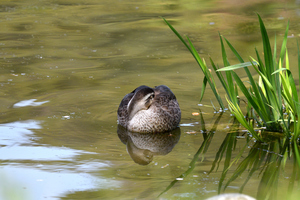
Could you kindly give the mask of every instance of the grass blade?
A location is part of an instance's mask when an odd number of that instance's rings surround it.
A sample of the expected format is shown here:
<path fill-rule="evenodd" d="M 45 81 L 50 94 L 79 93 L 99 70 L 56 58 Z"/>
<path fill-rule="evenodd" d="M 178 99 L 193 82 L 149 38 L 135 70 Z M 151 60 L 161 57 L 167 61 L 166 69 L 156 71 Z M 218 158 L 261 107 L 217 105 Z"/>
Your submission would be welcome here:
<path fill-rule="evenodd" d="M 222 68 L 217 70 L 217 71 L 221 72 L 219 71 L 231 71 L 237 69 L 244 68 L 250 66 L 252 66 L 252 64 L 256 64 L 254 65 L 258 64 L 254 61 L 255 62 L 246 62 L 233 65 Z"/>
<path fill-rule="evenodd" d="M 200 103 L 202 99 L 203 98 L 205 90 L 207 83 L 207 79 L 208 78 L 204 77 L 201 91 L 200 100 L 199 99 Z"/>
<path fill-rule="evenodd" d="M 268 79 L 269 81 L 270 79 L 271 84 L 275 85 L 274 79 L 271 76 L 271 75 L 274 71 L 273 58 L 270 44 L 268 35 L 266 29 L 262 20 L 259 14 L 257 14 L 259 19 L 260 28 L 263 42 L 264 55 L 266 71 L 267 72 L 266 75 Z"/>

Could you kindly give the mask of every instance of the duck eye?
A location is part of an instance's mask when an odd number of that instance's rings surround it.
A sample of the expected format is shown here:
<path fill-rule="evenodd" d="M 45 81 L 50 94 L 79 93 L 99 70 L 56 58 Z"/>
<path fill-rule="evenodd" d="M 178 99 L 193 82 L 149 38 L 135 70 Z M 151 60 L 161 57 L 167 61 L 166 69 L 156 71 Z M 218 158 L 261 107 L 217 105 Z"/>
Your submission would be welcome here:
<path fill-rule="evenodd" d="M 151 99 L 152 100 L 154 98 L 154 94 L 151 94 L 148 98 L 147 96 L 146 103 L 149 103 Z"/>
<path fill-rule="evenodd" d="M 147 102 L 148 101 L 154 98 L 154 94 L 152 94 L 147 98 Z"/>

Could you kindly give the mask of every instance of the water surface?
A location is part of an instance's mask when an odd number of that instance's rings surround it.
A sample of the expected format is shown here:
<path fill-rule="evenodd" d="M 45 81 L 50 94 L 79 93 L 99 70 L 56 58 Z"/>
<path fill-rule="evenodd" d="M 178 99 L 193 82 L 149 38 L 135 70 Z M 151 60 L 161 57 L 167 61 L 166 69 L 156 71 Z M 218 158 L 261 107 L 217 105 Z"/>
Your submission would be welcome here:
<path fill-rule="evenodd" d="M 79 0 L 65 1 L 26 0 L 18 2 L 2 1 L 0 8 L 1 23 L 0 38 L 0 156 L 0 197 L 12 200 L 15 193 L 25 199 L 154 199 L 182 174 L 189 169 L 189 165 L 204 139 L 202 128 L 203 124 L 210 131 L 219 114 L 215 114 L 210 101 L 215 102 L 211 92 L 207 90 L 201 106 L 198 105 L 203 77 L 193 58 L 159 16 L 165 17 L 181 33 L 189 36 L 199 52 L 208 61 L 209 55 L 222 66 L 218 31 L 227 37 L 246 60 L 249 55 L 254 56 L 254 48 L 262 49 L 256 12 L 260 13 L 273 40 L 276 32 L 279 44 L 289 19 L 290 27 L 288 45 L 292 65 L 296 67 L 296 40 L 299 36 L 299 1 L 289 1 L 162 1 L 111 1 Z M 140 85 L 156 86 L 162 84 L 168 85 L 176 95 L 182 110 L 182 118 L 180 130 L 171 137 L 153 138 L 148 136 L 145 151 L 139 141 L 147 140 L 134 135 L 118 133 L 116 110 L 123 96 Z M 186 177 L 178 180 L 171 189 L 158 198 L 162 199 L 203 199 L 217 194 L 217 189 L 221 174 L 220 169 L 208 174 L 217 151 L 229 131 L 232 119 L 229 113 L 225 112 L 221 118 L 210 146 L 206 153 L 199 158 L 193 171 Z M 259 180 L 259 173 L 247 183 L 243 193 L 255 197 Z M 232 183 L 226 192 L 238 192 L 246 174 Z M 237 155 L 246 142 L 241 136 L 233 155 Z M 156 141 L 169 140 L 164 144 L 169 148 L 161 148 L 151 145 Z M 286 186 L 289 180 L 289 173 L 280 178 L 280 184 Z M 205 124 L 199 116 L 193 116 L 191 112 L 203 112 Z M 279 199 L 287 194 L 285 190 L 277 195 Z M 231 63 L 235 62 L 233 55 L 229 55 Z M 143 165 L 136 160 L 145 161 Z"/>

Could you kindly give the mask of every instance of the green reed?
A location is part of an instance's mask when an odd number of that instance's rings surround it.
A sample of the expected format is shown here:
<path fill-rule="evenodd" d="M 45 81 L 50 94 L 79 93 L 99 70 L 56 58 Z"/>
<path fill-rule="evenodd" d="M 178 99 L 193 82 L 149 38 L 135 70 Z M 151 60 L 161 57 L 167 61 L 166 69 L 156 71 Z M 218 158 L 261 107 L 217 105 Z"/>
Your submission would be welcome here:
<path fill-rule="evenodd" d="M 186 36 L 188 43 L 182 38 L 182 37 L 173 27 L 166 19 L 162 18 L 170 28 L 182 42 L 187 48 L 193 56 L 201 69 L 204 75 L 203 85 L 201 93 L 200 101 L 202 100 L 207 83 L 209 83 L 210 86 L 222 110 L 226 108 L 225 107 L 219 94 L 217 89 L 216 84 L 211 72 L 207 66 L 204 60 L 201 59 L 200 56 L 191 42 L 189 38 L 189 37 Z"/>
<path fill-rule="evenodd" d="M 262 38 L 263 43 L 264 63 L 256 48 L 255 50 L 257 58 L 257 62 L 254 58 L 250 57 L 250 61 L 253 67 L 259 75 L 259 80 L 254 80 L 248 68 L 238 65 L 222 68 L 217 71 L 231 71 L 238 86 L 244 95 L 250 105 L 255 111 L 256 115 L 252 115 L 256 123 L 261 127 L 266 127 L 266 130 L 283 132 L 288 136 L 290 136 L 289 127 L 285 120 L 285 103 L 283 99 L 282 81 L 282 77 L 277 71 L 282 68 L 281 64 L 285 57 L 288 29 L 289 25 L 287 25 L 278 61 L 276 59 L 276 40 L 275 38 L 274 50 L 274 54 L 272 54 L 269 38 L 263 22 L 259 15 L 258 15 Z M 242 67 L 245 69 L 251 86 L 248 89 L 233 70 Z M 238 106 L 229 100 L 228 102 L 230 107 L 241 123 L 245 121 L 238 118 L 244 116 L 241 112 L 237 112 Z M 224 39 L 234 54 L 242 64 L 244 62 L 240 56 L 225 37 Z M 221 51 L 226 51 L 223 47 Z"/>
<path fill-rule="evenodd" d="M 219 35 L 221 47 L 224 68 L 219 68 L 210 57 L 211 65 L 218 79 L 221 83 L 227 95 L 226 98 L 230 110 L 236 118 L 251 134 L 257 141 L 264 141 L 261 134 L 264 130 L 276 132 L 281 132 L 287 137 L 293 137 L 293 142 L 295 142 L 294 150 L 300 161 L 300 156 L 297 142 L 296 141 L 300 134 L 300 123 L 298 123 L 298 117 L 300 114 L 300 105 L 296 85 L 289 67 L 288 52 L 286 47 L 289 25 L 287 25 L 280 51 L 277 58 L 276 45 L 276 39 L 275 37 L 274 52 L 272 52 L 269 38 L 264 24 L 260 16 L 257 13 L 259 22 L 263 45 L 263 59 L 260 55 L 257 49 L 255 48 L 256 59 L 249 57 L 249 62 L 245 62 L 238 52 L 224 36 Z M 193 55 L 204 74 L 203 84 L 200 101 L 203 97 L 207 82 L 209 84 L 217 99 L 221 108 L 224 109 L 224 104 L 218 92 L 212 73 L 208 68 L 204 60 L 202 60 L 188 37 L 186 42 L 174 28 L 164 19 L 167 24 Z M 243 68 L 247 74 L 249 86 L 247 87 L 238 75 L 234 70 L 239 68 Z M 229 47 L 230 51 L 235 55 L 239 63 L 232 66 L 228 60 L 227 53 L 225 49 L 225 45 Z M 240 91 L 247 100 L 247 111 L 246 118 L 241 108 L 239 94 Z M 253 68 L 260 75 L 257 81 L 250 72 L 249 67 Z M 300 72 L 300 63 L 299 46 L 298 49 L 298 67 Z"/>

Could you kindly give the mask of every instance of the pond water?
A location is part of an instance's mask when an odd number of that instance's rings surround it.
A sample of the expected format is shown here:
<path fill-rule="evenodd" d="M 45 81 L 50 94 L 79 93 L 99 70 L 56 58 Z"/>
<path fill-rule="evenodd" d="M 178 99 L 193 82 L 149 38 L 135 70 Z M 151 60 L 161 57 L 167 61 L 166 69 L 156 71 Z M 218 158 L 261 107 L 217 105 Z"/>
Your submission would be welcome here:
<path fill-rule="evenodd" d="M 220 113 L 215 113 L 211 105 L 211 100 L 216 103 L 211 91 L 207 90 L 202 102 L 203 106 L 198 106 L 203 76 L 194 59 L 159 16 L 165 17 L 181 34 L 189 36 L 201 55 L 207 60 L 210 56 L 221 65 L 219 37 L 218 32 L 226 36 L 245 58 L 250 55 L 255 56 L 254 48 L 262 49 L 256 11 L 261 15 L 273 40 L 276 32 L 279 44 L 289 19 L 290 25 L 288 45 L 292 65 L 296 66 L 297 45 L 296 40 L 299 36 L 300 1 L 184 1 L 136 1 L 70 0 L 25 0 L 21 1 L 1 1 L 0 12 L 0 57 L 0 178 L 0 199 L 88 199 L 204 199 L 218 194 L 218 186 L 224 161 L 220 161 L 220 168 L 209 173 L 220 146 L 229 132 L 233 120 L 229 112 L 225 112 L 219 119 Z M 182 111 L 181 127 L 168 135 L 143 135 L 127 133 L 117 128 L 117 109 L 122 98 L 138 86 L 143 85 L 153 86 L 162 84 L 168 85 L 176 95 Z M 205 138 L 203 130 L 213 130 L 214 136 L 207 150 L 196 159 L 194 165 L 190 164 Z M 258 172 L 249 180 L 242 193 L 256 197 L 260 177 Z M 238 192 L 247 175 L 243 174 L 228 186 L 225 192 Z M 240 137 L 232 154 L 233 159 L 242 150 L 246 143 L 245 137 Z M 279 184 L 286 188 L 291 176 L 287 172 L 279 177 Z M 283 199 L 287 190 L 278 191 L 278 199 Z M 193 112 L 203 112 L 203 121 L 200 115 L 194 117 Z M 287 161 L 286 170 L 291 168 L 290 161 Z M 232 63 L 236 62 L 233 55 L 229 55 Z M 246 148 L 242 157 L 246 156 L 249 148 Z"/>

